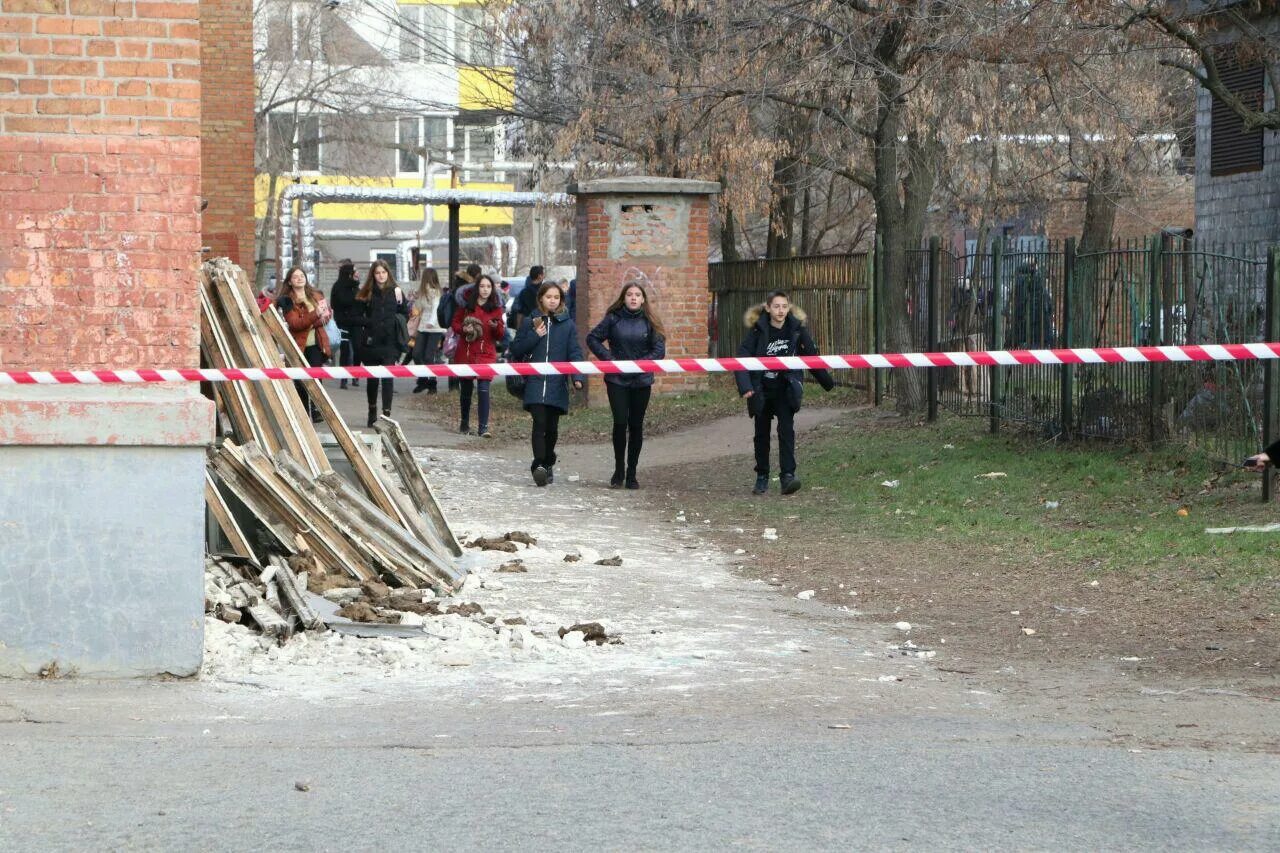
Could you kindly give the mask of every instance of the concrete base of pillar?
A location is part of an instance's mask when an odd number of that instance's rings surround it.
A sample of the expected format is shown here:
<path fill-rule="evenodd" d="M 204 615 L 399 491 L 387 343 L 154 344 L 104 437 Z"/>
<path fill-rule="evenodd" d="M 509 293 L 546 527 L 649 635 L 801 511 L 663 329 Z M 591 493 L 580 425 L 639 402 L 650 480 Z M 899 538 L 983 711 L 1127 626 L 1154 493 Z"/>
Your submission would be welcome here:
<path fill-rule="evenodd" d="M 199 396 L 194 387 L 120 388 L 69 386 L 0 389 L 0 676 L 19 677 L 49 674 L 112 678 L 196 674 L 203 658 L 204 448 L 212 436 L 212 403 Z"/>

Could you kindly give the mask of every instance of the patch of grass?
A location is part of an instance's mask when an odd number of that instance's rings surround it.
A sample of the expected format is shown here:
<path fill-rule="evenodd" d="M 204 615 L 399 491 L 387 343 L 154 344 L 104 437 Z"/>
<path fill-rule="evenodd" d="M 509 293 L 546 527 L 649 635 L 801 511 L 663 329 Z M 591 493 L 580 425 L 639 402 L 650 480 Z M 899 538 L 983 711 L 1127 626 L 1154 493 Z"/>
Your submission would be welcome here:
<path fill-rule="evenodd" d="M 887 541 L 926 540 L 985 551 L 1003 562 L 1084 567 L 1088 569 L 1152 571 L 1176 569 L 1210 577 L 1227 586 L 1272 578 L 1280 551 L 1280 534 L 1208 535 L 1203 529 L 1277 521 L 1277 508 L 1261 504 L 1258 475 L 1216 470 L 1212 464 L 1175 447 L 1152 451 L 1100 443 L 1065 445 L 1034 442 L 1021 435 L 987 435 L 980 421 L 952 417 L 927 425 L 863 413 L 838 426 L 813 432 L 802 441 L 799 465 L 809 487 L 791 507 L 812 525 L 835 525 L 845 532 Z M 735 500 L 736 509 L 765 516 L 779 511 L 780 504 Z"/>

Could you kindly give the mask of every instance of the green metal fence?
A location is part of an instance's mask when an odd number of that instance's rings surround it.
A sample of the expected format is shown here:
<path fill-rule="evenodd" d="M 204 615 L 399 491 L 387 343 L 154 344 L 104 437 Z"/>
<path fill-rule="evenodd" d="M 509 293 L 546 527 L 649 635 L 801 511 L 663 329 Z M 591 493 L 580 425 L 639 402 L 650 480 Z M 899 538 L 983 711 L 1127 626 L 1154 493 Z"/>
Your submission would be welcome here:
<path fill-rule="evenodd" d="M 1280 287 L 1272 248 L 1236 245 L 1206 245 L 1167 233 L 1144 240 L 1117 243 L 1103 252 L 1077 253 L 1073 240 L 1054 242 L 1035 238 L 1006 239 L 954 253 L 935 239 L 927 248 L 911 252 L 903 282 L 877 281 L 874 253 L 712 264 L 710 277 L 716 314 L 713 347 L 716 355 L 734 355 L 744 332 L 742 313 L 779 288 L 810 314 L 810 325 L 823 353 L 888 351 L 877 344 L 875 307 L 885 304 L 880 288 L 903 287 L 914 351 L 1243 343 L 1274 339 L 1280 332 Z M 1257 361 L 1153 365 L 1140 364 L 931 369 L 927 397 L 931 417 L 939 407 L 965 415 L 989 417 L 993 431 L 1003 424 L 1024 424 L 1050 437 L 1177 441 L 1221 461 L 1236 462 L 1280 435 L 1273 422 L 1277 407 L 1274 363 Z M 880 391 L 892 398 L 894 371 L 882 371 Z M 864 371 L 840 371 L 842 380 L 869 385 Z"/>

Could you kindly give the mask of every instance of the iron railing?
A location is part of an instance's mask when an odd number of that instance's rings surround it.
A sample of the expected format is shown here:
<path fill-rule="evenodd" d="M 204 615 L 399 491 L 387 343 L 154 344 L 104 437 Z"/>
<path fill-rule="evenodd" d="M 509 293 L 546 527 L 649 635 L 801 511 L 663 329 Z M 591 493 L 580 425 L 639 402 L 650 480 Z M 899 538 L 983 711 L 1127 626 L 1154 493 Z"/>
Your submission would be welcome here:
<path fill-rule="evenodd" d="M 1171 233 L 1139 241 L 1119 242 L 1104 251 L 1077 253 L 1074 242 L 1024 238 L 954 251 L 937 240 L 910 254 L 902 282 L 881 282 L 875 274 L 875 253 L 711 264 L 710 279 L 714 302 L 713 353 L 734 355 L 745 331 L 741 316 L 775 290 L 786 290 L 810 316 L 809 323 L 823 353 L 888 352 L 875 330 L 884 328 L 882 288 L 903 287 L 913 351 L 1236 343 L 1259 341 L 1280 333 L 1280 317 L 1267 319 L 1280 311 L 1280 273 L 1269 259 L 1276 251 L 1256 246 L 1202 244 Z M 1280 435 L 1274 424 L 1276 383 L 1267 379 L 1278 368 L 1268 361 L 1152 365 L 1138 364 L 931 369 L 927 404 L 932 418 L 940 407 L 964 415 L 989 417 L 993 431 L 1003 424 L 1026 424 L 1049 437 L 1175 440 L 1218 460 L 1236 462 Z M 885 396 L 895 394 L 891 370 L 877 383 Z M 859 372 L 845 371 L 843 380 L 870 385 Z"/>

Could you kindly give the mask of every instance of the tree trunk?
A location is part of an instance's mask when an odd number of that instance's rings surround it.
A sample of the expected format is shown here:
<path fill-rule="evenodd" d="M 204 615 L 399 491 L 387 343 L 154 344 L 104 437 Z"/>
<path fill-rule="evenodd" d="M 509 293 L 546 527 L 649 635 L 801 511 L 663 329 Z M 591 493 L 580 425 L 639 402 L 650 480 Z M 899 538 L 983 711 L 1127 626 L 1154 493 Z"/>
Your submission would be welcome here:
<path fill-rule="evenodd" d="M 255 287 L 255 294 L 259 293 L 266 284 L 267 262 L 271 262 L 273 268 L 279 262 L 273 237 L 275 233 L 278 211 L 278 204 L 276 197 L 279 175 L 276 171 L 272 170 L 269 175 L 267 194 L 267 202 L 265 214 L 259 225 L 256 242 Z M 283 271 L 276 270 L 278 280 Z"/>
<path fill-rule="evenodd" d="M 740 260 L 736 245 L 735 231 L 736 225 L 732 207 L 725 204 L 720 233 L 720 241 L 722 260 L 727 262 Z"/>
<path fill-rule="evenodd" d="M 1076 339 L 1086 346 L 1097 346 L 1097 328 L 1090 328 L 1091 308 L 1096 304 L 1099 278 L 1103 272 L 1102 255 L 1111 245 L 1117 208 L 1117 197 L 1121 187 L 1121 182 L 1116 172 L 1109 166 L 1105 166 L 1099 173 L 1091 177 L 1086 186 L 1084 222 L 1075 265 L 1073 327 L 1076 331 Z"/>
<path fill-rule="evenodd" d="M 811 227 L 811 201 L 810 188 L 806 182 L 802 199 L 800 234 L 800 255 L 806 256 L 812 253 L 813 248 L 810 241 Z"/>
<path fill-rule="evenodd" d="M 770 221 L 767 254 L 769 258 L 786 258 L 794 255 L 793 237 L 795 230 L 795 209 L 794 178 L 796 167 L 795 162 L 789 158 L 779 158 L 774 161 L 771 198 Z"/>

